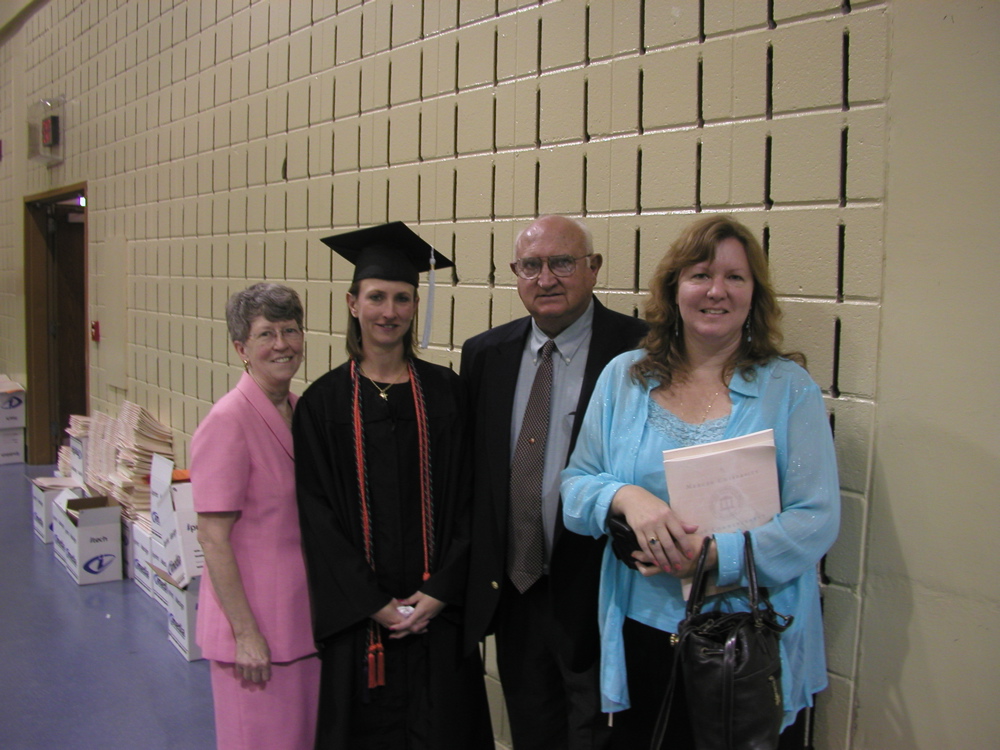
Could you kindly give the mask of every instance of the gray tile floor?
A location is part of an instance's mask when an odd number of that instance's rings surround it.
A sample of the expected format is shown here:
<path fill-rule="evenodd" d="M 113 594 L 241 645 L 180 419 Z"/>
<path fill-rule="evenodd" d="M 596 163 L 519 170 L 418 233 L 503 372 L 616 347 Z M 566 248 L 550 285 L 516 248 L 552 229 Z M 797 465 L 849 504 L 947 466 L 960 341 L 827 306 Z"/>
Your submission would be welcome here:
<path fill-rule="evenodd" d="M 68 748 L 75 750 L 208 750 L 214 747 L 214 723 L 207 661 L 188 663 L 167 640 L 166 612 L 130 580 L 78 586 L 52 556 L 52 546 L 41 543 L 32 531 L 30 483 L 25 476 L 52 475 L 52 467 L 0 466 L 0 749 L 17 750 Z"/>

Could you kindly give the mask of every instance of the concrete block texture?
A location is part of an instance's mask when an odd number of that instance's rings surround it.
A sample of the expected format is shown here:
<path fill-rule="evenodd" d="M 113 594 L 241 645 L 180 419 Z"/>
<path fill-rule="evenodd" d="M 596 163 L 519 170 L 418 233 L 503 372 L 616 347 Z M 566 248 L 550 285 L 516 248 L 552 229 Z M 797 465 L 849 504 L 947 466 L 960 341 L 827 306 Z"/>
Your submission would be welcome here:
<path fill-rule="evenodd" d="M 824 574 L 832 584 L 849 587 L 855 587 L 860 584 L 865 543 L 864 532 L 866 527 L 865 522 L 867 515 L 867 504 L 862 496 L 846 492 L 841 495 L 841 519 L 840 532 L 834 545 L 824 560 L 823 567 Z M 850 675 L 850 670 L 842 673 Z"/>
<path fill-rule="evenodd" d="M 391 53 L 390 88 L 389 94 L 391 106 L 419 100 L 421 93 L 421 75 L 423 60 L 424 45 L 412 44 L 398 49 L 394 49 Z"/>
<path fill-rule="evenodd" d="M 639 51 L 642 31 L 641 3 L 608 3 L 592 3 L 589 8 L 588 45 L 587 53 L 590 60 L 599 60 Z"/>
<path fill-rule="evenodd" d="M 716 0 L 705 4 L 704 17 L 704 24 L 705 34 L 709 36 L 728 33 L 766 25 L 767 21 L 767 6 L 763 3 L 754 3 L 741 0 Z"/>
<path fill-rule="evenodd" d="M 539 175 L 538 180 L 538 199 L 539 213 L 550 213 L 579 215 L 583 208 L 584 183 L 583 172 L 584 157 L 577 149 L 556 147 L 541 150 L 538 154 Z"/>
<path fill-rule="evenodd" d="M 639 109 L 641 70 L 638 56 L 605 64 L 593 65 L 587 69 L 586 86 L 586 135 L 590 138 L 619 134 L 637 132 L 642 114 Z"/>
<path fill-rule="evenodd" d="M 883 252 L 882 228 L 884 221 L 884 212 L 878 205 L 853 207 L 844 213 L 844 269 L 843 288 L 845 297 L 874 300 L 879 298 L 882 290 Z"/>
<path fill-rule="evenodd" d="M 864 302 L 839 304 L 836 309 L 841 323 L 841 332 L 839 350 L 838 385 L 840 392 L 863 397 L 874 397 L 877 380 L 876 375 L 876 367 L 879 344 L 879 321 L 880 309 L 877 304 Z"/>
<path fill-rule="evenodd" d="M 827 665 L 830 672 L 850 678 L 854 676 L 854 656 L 857 645 L 857 630 L 861 604 L 860 597 L 853 590 L 834 585 L 825 587 L 823 594 L 824 612 L 830 615 L 824 619 L 825 627 Z"/>
<path fill-rule="evenodd" d="M 499 149 L 534 146 L 538 137 L 538 107 L 540 99 L 539 89 L 535 81 L 531 79 L 499 84 L 494 90 L 495 124 L 494 144 Z"/>
<path fill-rule="evenodd" d="M 664 49 L 651 52 L 642 58 L 642 103 L 641 122 L 644 129 L 694 125 L 698 120 L 698 79 L 697 74 L 699 54 L 699 48 L 693 45 Z"/>
<path fill-rule="evenodd" d="M 763 207 L 766 196 L 766 163 L 767 123 L 759 120 L 737 124 L 720 124 L 707 127 L 700 131 L 702 148 L 700 165 L 701 175 L 701 202 L 703 206 L 725 210 L 730 207 L 747 206 Z"/>
<path fill-rule="evenodd" d="M 863 201 L 880 200 L 885 197 L 885 173 L 887 141 L 886 120 L 886 113 L 879 108 L 851 112 L 846 123 L 848 130 L 846 141 L 847 164 L 845 187 L 845 196 L 847 201 Z"/>
<path fill-rule="evenodd" d="M 456 140 L 458 154 L 464 154 L 490 151 L 494 148 L 495 116 L 495 108 L 493 92 L 489 89 L 483 88 L 472 91 L 462 92 L 457 95 L 457 133 Z"/>
<path fill-rule="evenodd" d="M 775 113 L 830 108 L 840 108 L 842 101 L 843 55 L 845 23 L 841 17 L 834 17 L 818 22 L 780 26 L 771 35 L 773 50 L 773 104 Z"/>
<path fill-rule="evenodd" d="M 829 301 L 794 299 L 780 300 L 783 313 L 783 329 L 785 336 L 785 348 L 794 351 L 801 351 L 806 355 L 811 376 L 824 390 L 829 390 L 834 384 L 834 364 L 835 356 L 834 337 L 839 306 Z"/>
<path fill-rule="evenodd" d="M 815 702 L 813 737 L 815 747 L 827 750 L 846 750 L 851 747 L 851 731 L 855 706 L 855 685 L 852 679 L 831 674 L 828 687 L 816 697 Z"/>
<path fill-rule="evenodd" d="M 494 263 L 499 263 L 502 267 L 507 261 L 507 247 L 500 248 L 500 259 L 495 259 L 494 237 L 490 225 L 482 223 L 457 223 L 453 232 L 455 272 L 459 279 L 462 287 L 469 287 L 479 296 L 486 298 L 482 288 L 492 283 L 494 272 Z M 448 236 L 448 250 L 445 254 L 450 256 L 451 236 Z M 439 236 L 445 233 L 446 227 L 442 226 L 437 233 Z M 444 272 L 450 281 L 451 272 Z M 464 340 L 466 336 L 455 338 Z"/>
<path fill-rule="evenodd" d="M 669 209 L 693 209 L 695 205 L 698 167 L 697 150 L 699 134 L 692 129 L 644 135 L 638 142 L 641 153 L 641 171 L 639 204 L 642 211 Z"/>
<path fill-rule="evenodd" d="M 499 18 L 496 23 L 496 73 L 498 81 L 503 81 L 526 75 L 534 75 L 538 73 L 538 55 L 540 32 L 540 21 L 537 8 L 527 8 L 520 12 Z"/>
<path fill-rule="evenodd" d="M 845 124 L 843 114 L 831 113 L 801 115 L 774 120 L 771 124 L 772 141 L 771 162 L 771 197 L 776 204 L 811 202 L 833 203 L 839 201 L 840 190 L 841 140 Z"/>
<path fill-rule="evenodd" d="M 646 48 L 650 49 L 698 40 L 699 30 L 700 0 L 679 0 L 678 2 L 664 3 L 646 3 L 645 26 L 643 30 Z"/>
<path fill-rule="evenodd" d="M 541 9 L 541 67 L 543 71 L 567 67 L 580 64 L 586 59 L 587 15 L 587 4 L 580 2 L 557 2 L 544 4 Z"/>
<path fill-rule="evenodd" d="M 472 26 L 463 34 L 458 46 L 458 66 L 457 83 L 460 90 L 481 85 L 493 83 L 495 74 L 495 47 L 496 29 L 493 24 L 481 24 Z M 467 6 L 463 3 L 463 9 Z"/>
<path fill-rule="evenodd" d="M 770 230 L 769 254 L 772 282 L 777 293 L 784 296 L 802 296 L 835 299 L 837 294 L 839 238 L 841 220 L 837 209 L 794 209 L 786 211 L 772 211 L 767 216 L 767 223 Z"/>
<path fill-rule="evenodd" d="M 570 141 L 582 141 L 585 135 L 586 111 L 584 107 L 586 86 L 586 80 L 583 69 L 577 68 L 543 76 L 539 80 L 539 135 L 542 143 L 556 143 Z"/>
<path fill-rule="evenodd" d="M 703 72 L 703 116 L 706 121 L 725 121 L 734 118 L 759 117 L 765 114 L 767 102 L 767 74 L 769 37 L 765 30 L 733 36 L 723 36 L 707 39 L 704 44 L 690 49 L 700 56 Z"/>
<path fill-rule="evenodd" d="M 629 140 L 612 140 L 589 143 L 586 150 L 586 210 L 592 212 L 624 211 L 633 212 L 638 208 L 638 155 L 634 141 Z"/>

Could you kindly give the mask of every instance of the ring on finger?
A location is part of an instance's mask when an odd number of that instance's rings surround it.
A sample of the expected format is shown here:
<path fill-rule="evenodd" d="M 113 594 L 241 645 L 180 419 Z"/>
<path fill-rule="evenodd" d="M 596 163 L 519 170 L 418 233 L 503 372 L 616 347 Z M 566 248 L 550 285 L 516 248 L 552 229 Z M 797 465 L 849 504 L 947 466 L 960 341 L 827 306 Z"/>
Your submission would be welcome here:
<path fill-rule="evenodd" d="M 659 544 L 659 540 L 655 537 L 651 537 L 649 540 L 649 544 L 652 546 Z"/>

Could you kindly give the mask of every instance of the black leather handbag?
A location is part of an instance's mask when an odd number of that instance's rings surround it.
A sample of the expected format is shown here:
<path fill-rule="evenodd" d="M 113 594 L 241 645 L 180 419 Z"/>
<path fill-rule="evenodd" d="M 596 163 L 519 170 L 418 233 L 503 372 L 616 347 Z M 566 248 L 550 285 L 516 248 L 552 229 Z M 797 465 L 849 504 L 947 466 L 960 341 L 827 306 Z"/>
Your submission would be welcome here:
<path fill-rule="evenodd" d="M 691 726 L 697 750 L 772 750 L 777 747 L 783 713 L 779 643 L 780 633 L 790 625 L 793 618 L 774 612 L 765 587 L 758 587 L 750 533 L 744 532 L 749 608 L 748 612 L 702 611 L 707 574 L 704 567 L 711 540 L 706 537 L 700 554 L 684 618 L 675 637 L 674 669 L 653 735 L 652 749 L 659 750 L 665 733 L 678 668 L 682 670 Z"/>

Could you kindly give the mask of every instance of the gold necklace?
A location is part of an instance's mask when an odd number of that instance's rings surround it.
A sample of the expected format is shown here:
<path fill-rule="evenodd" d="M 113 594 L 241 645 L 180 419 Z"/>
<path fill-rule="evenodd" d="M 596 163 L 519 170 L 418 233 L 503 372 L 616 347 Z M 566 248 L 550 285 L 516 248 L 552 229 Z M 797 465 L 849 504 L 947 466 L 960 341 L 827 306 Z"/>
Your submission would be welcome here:
<path fill-rule="evenodd" d="M 704 423 L 715 402 L 722 390 L 717 390 L 713 395 L 701 417 L 700 421 L 694 424 L 700 424 Z M 684 410 L 684 400 L 678 396 L 679 403 L 681 412 Z"/>
<path fill-rule="evenodd" d="M 715 402 L 718 396 L 721 391 L 716 391 L 709 403 L 699 423 L 700 424 L 705 422 L 709 413 Z"/>
<path fill-rule="evenodd" d="M 379 396 L 385 401 L 388 401 L 387 391 L 395 384 L 399 377 L 400 373 L 393 377 L 392 381 L 384 388 L 380 387 L 377 382 L 364 372 L 363 368 L 360 368 L 362 373 L 372 384 L 379 392 Z"/>

